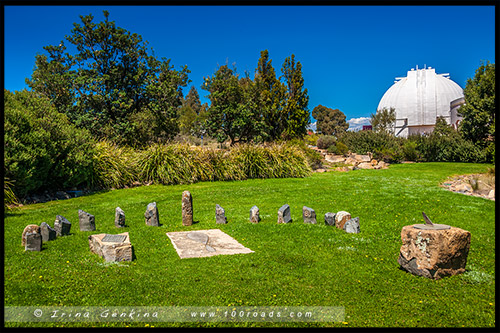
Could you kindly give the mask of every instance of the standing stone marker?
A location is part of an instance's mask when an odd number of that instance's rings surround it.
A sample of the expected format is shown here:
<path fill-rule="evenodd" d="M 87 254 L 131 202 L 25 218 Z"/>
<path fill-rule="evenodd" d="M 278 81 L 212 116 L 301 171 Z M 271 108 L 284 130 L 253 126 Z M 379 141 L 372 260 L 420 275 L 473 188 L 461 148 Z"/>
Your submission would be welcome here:
<path fill-rule="evenodd" d="M 34 224 L 30 224 L 25 227 L 22 233 L 22 243 L 21 241 L 22 246 L 25 246 L 26 244 L 26 238 L 28 233 L 40 233 L 40 228 L 39 226 Z"/>
<path fill-rule="evenodd" d="M 40 233 L 38 232 L 28 232 L 26 235 L 25 251 L 41 251 L 42 247 L 42 237 Z"/>
<path fill-rule="evenodd" d="M 96 229 L 95 222 L 95 218 L 93 215 L 81 210 L 78 211 L 79 219 L 79 225 L 80 231 L 95 231 Z"/>
<path fill-rule="evenodd" d="M 119 207 L 118 206 L 115 210 L 115 226 L 119 228 L 124 227 L 125 227 L 125 214 L 123 210 Z"/>
<path fill-rule="evenodd" d="M 336 213 L 328 212 L 327 212 L 324 217 L 325 223 L 326 225 L 330 225 L 331 226 L 335 225 L 335 219 Z"/>
<path fill-rule="evenodd" d="M 345 211 L 340 211 L 336 213 L 335 218 L 335 223 L 336 227 L 340 229 L 344 229 L 344 225 L 347 221 L 351 219 L 351 214 Z"/>
<path fill-rule="evenodd" d="M 185 190 L 182 194 L 182 224 L 185 226 L 191 226 L 193 223 L 193 210 L 192 197 L 190 192 Z"/>
<path fill-rule="evenodd" d="M 349 221 L 345 222 L 343 229 L 348 233 L 360 233 L 360 230 L 359 217 L 356 217 L 356 218 L 348 220 Z"/>
<path fill-rule="evenodd" d="M 68 235 L 70 234 L 71 224 L 65 217 L 60 215 L 56 215 L 56 219 L 54 223 L 54 230 L 56 231 L 56 235 L 59 236 L 63 236 Z"/>
<path fill-rule="evenodd" d="M 225 216 L 225 211 L 220 205 L 216 204 L 215 211 L 216 223 L 219 224 L 225 224 L 227 223 L 227 219 Z"/>
<path fill-rule="evenodd" d="M 47 224 L 46 222 L 42 222 L 40 226 L 40 231 L 42 238 L 42 242 L 45 242 L 50 241 L 56 239 L 56 231 Z"/>
<path fill-rule="evenodd" d="M 304 206 L 303 207 L 303 219 L 304 223 L 315 224 L 317 223 L 316 219 L 316 215 L 315 211 L 311 208 Z"/>
<path fill-rule="evenodd" d="M 260 219 L 259 214 L 259 209 L 258 207 L 254 205 L 250 210 L 250 222 L 254 223 L 258 223 Z"/>
<path fill-rule="evenodd" d="M 159 226 L 159 215 L 158 210 L 156 205 L 156 201 L 148 204 L 147 208 L 144 214 L 145 218 L 145 224 L 149 226 Z"/>
<path fill-rule="evenodd" d="M 277 223 L 279 224 L 286 223 L 290 223 L 291 221 L 291 217 L 290 208 L 288 204 L 284 204 L 278 211 L 278 218 Z"/>

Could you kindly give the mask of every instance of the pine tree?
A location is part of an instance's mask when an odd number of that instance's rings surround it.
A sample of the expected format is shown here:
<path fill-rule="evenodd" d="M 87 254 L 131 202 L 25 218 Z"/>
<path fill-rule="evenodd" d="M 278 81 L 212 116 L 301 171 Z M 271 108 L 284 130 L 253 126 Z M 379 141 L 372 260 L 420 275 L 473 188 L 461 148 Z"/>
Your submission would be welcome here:
<path fill-rule="evenodd" d="M 295 57 L 292 53 L 292 56 L 286 58 L 282 68 L 283 78 L 287 87 L 287 92 L 285 97 L 283 110 L 279 125 L 284 127 L 285 129 L 282 135 L 283 138 L 288 139 L 302 137 L 307 134 L 306 126 L 310 123 L 308 104 L 309 99 L 307 91 L 304 87 L 304 80 L 302 76 L 302 67 L 300 62 L 295 62 Z"/>

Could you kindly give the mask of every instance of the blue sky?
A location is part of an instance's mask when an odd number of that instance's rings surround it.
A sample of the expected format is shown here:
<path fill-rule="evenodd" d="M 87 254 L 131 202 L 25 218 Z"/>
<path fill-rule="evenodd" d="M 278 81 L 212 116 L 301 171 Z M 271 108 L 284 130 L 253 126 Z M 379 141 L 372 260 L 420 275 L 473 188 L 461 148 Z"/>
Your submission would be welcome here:
<path fill-rule="evenodd" d="M 437 73 L 450 73 L 450 78 L 464 89 L 467 79 L 473 76 L 482 59 L 495 63 L 495 6 L 489 6 L 12 6 L 4 6 L 4 88 L 11 91 L 26 89 L 25 78 L 31 77 L 36 53 L 44 53 L 43 46 L 58 45 L 71 30 L 74 22 L 80 23 L 79 15 L 93 14 L 95 23 L 104 20 L 102 10 L 109 10 L 111 21 L 131 32 L 140 34 L 154 50 L 156 58 L 169 58 L 176 69 L 186 64 L 191 71 L 189 77 L 192 81 L 185 92 L 193 85 L 197 88 L 203 102 L 208 102 L 207 92 L 200 88 L 204 76 L 211 76 L 221 64 L 235 65 L 241 76 L 247 70 L 253 78 L 261 50 L 267 49 L 277 74 L 281 76 L 281 67 L 286 57 L 294 54 L 297 61 L 301 61 L 305 85 L 309 94 L 309 111 L 319 104 L 341 110 L 353 126 L 374 113 L 380 99 L 397 77 L 405 76 L 409 69 L 426 65 L 435 68 Z"/>

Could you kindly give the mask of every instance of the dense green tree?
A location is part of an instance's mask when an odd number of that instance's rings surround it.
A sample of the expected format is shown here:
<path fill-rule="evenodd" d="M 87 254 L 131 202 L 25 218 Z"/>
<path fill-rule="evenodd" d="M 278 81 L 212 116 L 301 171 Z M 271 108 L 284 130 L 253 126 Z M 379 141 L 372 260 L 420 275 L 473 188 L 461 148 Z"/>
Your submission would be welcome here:
<path fill-rule="evenodd" d="M 433 134 L 439 136 L 449 136 L 453 134 L 454 130 L 447 122 L 445 118 L 441 116 L 440 116 L 436 118 L 436 122 L 433 130 Z"/>
<path fill-rule="evenodd" d="M 209 135 L 215 138 L 220 142 L 223 142 L 229 138 L 231 145 L 237 142 L 245 142 L 254 139 L 256 130 L 262 121 L 261 115 L 256 108 L 253 99 L 249 96 L 254 96 L 257 92 L 252 81 L 248 77 L 240 79 L 236 71 L 231 69 L 226 65 L 219 67 L 212 77 L 206 78 L 202 88 L 206 90 L 210 93 L 209 98 L 211 102 L 210 108 L 208 109 L 206 125 Z"/>
<path fill-rule="evenodd" d="M 395 109 L 391 107 L 390 109 L 384 108 L 380 110 L 377 110 L 375 114 L 371 114 L 370 125 L 371 123 L 373 131 L 392 133 L 394 126 L 396 120 Z"/>
<path fill-rule="evenodd" d="M 93 23 L 93 15 L 81 16 L 81 24 L 75 23 L 70 35 L 65 37 L 66 41 L 72 44 L 77 51 L 73 54 L 67 53 L 64 41 L 57 46 L 48 46 L 44 48 L 48 55 L 36 55 L 35 66 L 31 79 L 26 81 L 35 93 L 48 97 L 58 110 L 67 114 L 71 121 L 78 126 L 88 128 L 96 137 L 107 137 L 117 142 L 137 143 L 136 126 L 146 126 L 139 123 L 148 119 L 151 134 L 147 136 L 148 140 L 173 137 L 178 130 L 176 121 L 178 108 L 181 104 L 182 88 L 188 81 L 187 75 L 189 71 L 185 65 L 180 71 L 173 69 L 168 58 L 159 60 L 152 56 L 141 36 L 116 26 L 114 22 L 108 20 L 110 14 L 104 10 L 105 22 Z"/>
<path fill-rule="evenodd" d="M 292 56 L 286 58 L 282 68 L 282 80 L 283 78 L 287 89 L 285 97 L 283 113 L 285 117 L 283 117 L 281 121 L 286 121 L 285 129 L 282 137 L 286 139 L 301 137 L 307 134 L 306 128 L 310 122 L 308 106 L 309 99 L 307 90 L 304 86 L 304 80 L 302 74 L 302 66 L 300 62 L 295 62 L 295 57 L 292 53 Z"/>
<path fill-rule="evenodd" d="M 465 104 L 460 107 L 458 112 L 462 115 L 463 119 L 460 124 L 459 129 L 464 137 L 483 147 L 490 146 L 489 149 L 494 148 L 495 138 L 495 114 L 496 110 L 495 95 L 495 64 L 487 63 L 482 62 L 480 66 L 476 71 L 474 77 L 468 79 L 464 90 Z"/>
<path fill-rule="evenodd" d="M 5 175 L 8 179 L 13 181 L 14 193 L 21 197 L 34 192 L 44 190 L 54 190 L 83 185 L 90 185 L 92 176 L 92 170 L 93 140 L 88 130 L 75 128 L 66 115 L 58 112 L 47 98 L 38 96 L 34 93 L 26 90 L 13 93 L 4 89 L 4 153 Z"/>
<path fill-rule="evenodd" d="M 201 136 L 205 132 L 206 111 L 207 107 L 206 105 L 202 105 L 196 88 L 192 86 L 186 97 L 183 102 L 182 106 L 179 111 L 179 124 L 181 133 L 186 134 L 197 136 Z"/>
<path fill-rule="evenodd" d="M 322 105 L 319 105 L 314 108 L 312 112 L 312 116 L 317 120 L 317 131 L 323 134 L 337 136 L 344 132 L 348 129 L 349 125 L 346 121 L 346 117 L 344 113 L 337 109 L 333 109 L 326 107 Z"/>
<path fill-rule="evenodd" d="M 266 139 L 272 141 L 280 138 L 286 127 L 286 119 L 283 113 L 284 109 L 284 100 L 286 92 L 286 87 L 276 76 L 276 72 L 272 65 L 272 61 L 269 57 L 268 50 L 263 50 L 259 58 L 254 81 L 260 93 L 258 100 L 258 106 L 264 118 L 265 122 L 264 124 L 265 128 L 264 130 L 267 134 Z"/>

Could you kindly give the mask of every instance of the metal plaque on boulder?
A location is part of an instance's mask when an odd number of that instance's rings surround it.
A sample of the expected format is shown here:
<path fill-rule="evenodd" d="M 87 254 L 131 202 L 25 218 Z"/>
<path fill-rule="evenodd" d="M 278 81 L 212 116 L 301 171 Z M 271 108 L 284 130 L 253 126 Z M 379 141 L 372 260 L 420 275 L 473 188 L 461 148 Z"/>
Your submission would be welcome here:
<path fill-rule="evenodd" d="M 126 235 L 114 234 L 106 234 L 102 239 L 101 241 L 104 242 L 116 243 L 120 243 L 124 242 L 127 236 Z"/>

